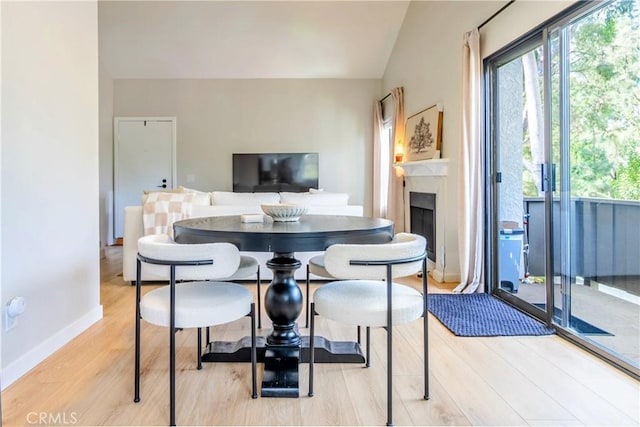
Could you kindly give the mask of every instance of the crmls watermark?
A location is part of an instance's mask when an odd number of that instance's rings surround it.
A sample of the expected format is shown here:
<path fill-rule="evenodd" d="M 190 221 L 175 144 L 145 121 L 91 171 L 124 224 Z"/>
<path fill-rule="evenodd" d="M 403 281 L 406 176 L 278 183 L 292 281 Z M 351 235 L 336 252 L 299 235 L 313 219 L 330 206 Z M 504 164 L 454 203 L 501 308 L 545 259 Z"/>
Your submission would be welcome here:
<path fill-rule="evenodd" d="M 27 415 L 27 423 L 31 425 L 74 425 L 78 423 L 77 412 L 29 412 Z"/>

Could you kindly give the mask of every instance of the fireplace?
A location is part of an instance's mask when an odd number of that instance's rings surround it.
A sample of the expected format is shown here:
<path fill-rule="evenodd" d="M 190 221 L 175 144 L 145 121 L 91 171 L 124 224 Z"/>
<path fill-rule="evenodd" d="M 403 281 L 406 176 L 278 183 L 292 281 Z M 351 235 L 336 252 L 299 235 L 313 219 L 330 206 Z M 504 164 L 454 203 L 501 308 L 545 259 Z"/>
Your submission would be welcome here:
<path fill-rule="evenodd" d="M 436 237 L 436 194 L 432 193 L 409 192 L 410 222 L 410 232 L 424 236 L 427 240 L 427 258 L 434 262 L 436 261 L 436 250 L 437 246 Z"/>
<path fill-rule="evenodd" d="M 449 183 L 449 159 L 434 159 L 402 163 L 399 167 L 404 170 L 405 183 L 404 194 L 406 230 L 422 235 L 427 239 L 428 261 L 428 267 L 431 277 L 438 282 L 454 282 L 460 280 L 457 247 L 457 232 L 454 228 L 456 223 L 455 217 L 456 213 L 452 204 L 451 196 L 455 194 L 455 181 Z"/>

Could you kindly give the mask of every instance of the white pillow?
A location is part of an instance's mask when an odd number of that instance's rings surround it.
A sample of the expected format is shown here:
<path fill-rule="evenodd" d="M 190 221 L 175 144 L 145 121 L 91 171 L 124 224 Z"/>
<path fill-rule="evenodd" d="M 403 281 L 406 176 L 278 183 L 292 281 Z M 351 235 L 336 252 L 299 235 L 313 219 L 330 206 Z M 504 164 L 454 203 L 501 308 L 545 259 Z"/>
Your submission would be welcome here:
<path fill-rule="evenodd" d="M 222 205 L 245 206 L 251 205 L 258 206 L 262 204 L 272 204 L 280 202 L 280 195 L 277 193 L 266 192 L 262 193 L 245 193 L 233 192 L 215 191 L 211 193 L 211 205 Z"/>
<path fill-rule="evenodd" d="M 334 206 L 347 205 L 349 197 L 348 193 L 333 193 L 322 191 L 321 192 L 311 193 L 302 193 L 280 192 L 280 201 L 283 203 L 289 203 L 307 206 Z"/>
<path fill-rule="evenodd" d="M 182 186 L 179 186 L 178 189 L 182 190 L 182 192 L 194 195 L 193 196 L 193 205 L 198 205 L 207 206 L 211 205 L 211 197 L 210 193 L 197 190 L 193 189 L 186 188 Z"/>

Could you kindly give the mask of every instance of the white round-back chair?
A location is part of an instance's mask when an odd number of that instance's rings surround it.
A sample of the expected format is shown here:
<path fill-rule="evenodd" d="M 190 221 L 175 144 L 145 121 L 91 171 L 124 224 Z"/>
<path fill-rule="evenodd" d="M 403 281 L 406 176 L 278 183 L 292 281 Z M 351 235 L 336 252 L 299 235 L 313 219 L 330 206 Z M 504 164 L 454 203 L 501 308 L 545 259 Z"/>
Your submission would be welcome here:
<path fill-rule="evenodd" d="M 257 308 L 256 312 L 258 329 L 261 329 L 261 287 L 260 266 L 258 260 L 251 256 L 241 254 L 239 267 L 230 277 L 216 279 L 220 281 L 232 281 L 244 280 L 256 274 L 257 304 Z M 150 265 L 143 265 L 143 275 L 147 282 L 154 282 L 159 281 L 163 282 L 169 280 L 168 273 L 168 269 L 159 269 Z M 185 280 L 191 280 L 186 272 L 182 274 L 187 276 Z M 209 341 L 209 331 L 207 328 L 207 344 Z M 134 280 L 131 284 L 135 286 L 136 282 Z M 167 236 L 162 233 L 161 236 Z"/>
<path fill-rule="evenodd" d="M 243 280 L 255 274 L 257 276 L 256 281 L 257 307 L 256 311 L 257 319 L 257 328 L 261 330 L 261 287 L 260 266 L 258 260 L 251 256 L 241 254 L 239 267 L 233 275 L 229 277 L 218 279 L 221 281 L 232 281 Z M 209 334 L 209 328 L 206 329 L 206 335 L 207 345 L 210 341 Z"/>
<path fill-rule="evenodd" d="M 325 267 L 324 253 L 310 258 L 307 264 L 306 269 L 306 301 L 305 328 L 309 327 L 311 297 L 310 292 L 310 286 L 311 274 L 318 276 L 324 279 L 334 280 L 335 278 L 328 273 Z"/>
<path fill-rule="evenodd" d="M 167 235 L 149 235 L 139 239 L 138 246 L 136 292 L 135 384 L 134 401 L 140 402 L 140 343 L 141 339 L 140 318 L 154 325 L 169 327 L 170 341 L 170 425 L 175 425 L 175 332 L 180 329 L 198 328 L 198 369 L 202 368 L 201 359 L 201 328 L 232 322 L 246 316 L 251 318 L 252 397 L 257 399 L 255 313 L 253 293 L 238 283 L 211 280 L 230 278 L 238 270 L 241 258 L 237 247 L 229 243 L 185 244 L 177 244 Z M 148 264 L 148 268 L 161 277 L 170 276 L 169 284 L 149 291 L 141 298 L 141 263 Z"/>
<path fill-rule="evenodd" d="M 314 354 L 315 316 L 319 315 L 335 321 L 354 326 L 366 326 L 367 348 L 366 353 L 367 367 L 370 359 L 370 327 L 384 327 L 387 332 L 387 425 L 392 425 L 392 326 L 413 321 L 423 317 L 424 371 L 425 399 L 429 399 L 428 374 L 427 278 L 426 259 L 426 241 L 424 237 L 409 233 L 397 233 L 389 243 L 381 244 L 338 244 L 331 246 L 326 250 L 324 259 L 327 272 L 338 280 L 323 285 L 314 292 L 311 307 L 309 387 L 309 396 L 313 396 Z M 393 282 L 393 278 L 412 275 L 422 271 L 422 293 L 409 286 Z"/>

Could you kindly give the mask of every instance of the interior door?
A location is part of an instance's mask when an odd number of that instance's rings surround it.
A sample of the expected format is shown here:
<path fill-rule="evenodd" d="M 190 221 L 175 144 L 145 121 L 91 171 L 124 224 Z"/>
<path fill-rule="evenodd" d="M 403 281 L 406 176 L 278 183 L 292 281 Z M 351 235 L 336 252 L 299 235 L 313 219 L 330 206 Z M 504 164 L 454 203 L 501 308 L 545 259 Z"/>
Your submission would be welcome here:
<path fill-rule="evenodd" d="M 125 206 L 140 205 L 143 191 L 164 188 L 173 188 L 175 181 L 175 118 L 128 118 L 116 117 L 114 121 L 114 137 L 115 141 L 114 170 L 114 238 L 123 237 L 124 211 Z"/>

